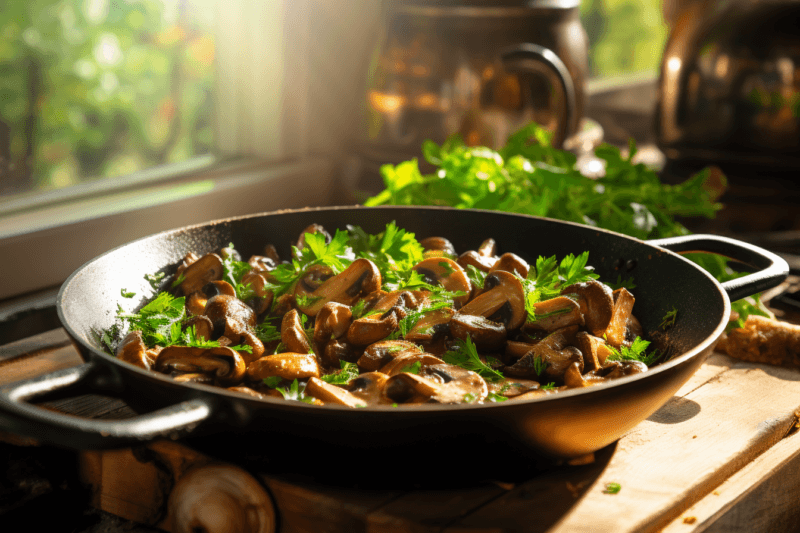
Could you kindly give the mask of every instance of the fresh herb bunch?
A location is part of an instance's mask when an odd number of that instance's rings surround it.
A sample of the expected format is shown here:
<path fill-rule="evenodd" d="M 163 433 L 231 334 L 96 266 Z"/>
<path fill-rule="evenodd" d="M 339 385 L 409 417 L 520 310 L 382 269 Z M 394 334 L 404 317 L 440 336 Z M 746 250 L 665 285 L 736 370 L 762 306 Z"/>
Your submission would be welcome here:
<path fill-rule="evenodd" d="M 576 158 L 572 153 L 552 147 L 550 133 L 534 122 L 509 137 L 506 145 L 499 150 L 466 146 L 458 136 L 453 136 L 440 146 L 427 140 L 421 148 L 426 161 L 438 168 L 430 174 L 422 174 L 416 159 L 395 165 L 384 165 L 381 170 L 386 189 L 365 202 L 366 206 L 387 205 L 435 205 L 496 210 L 542 216 L 595 226 L 644 239 L 653 239 L 689 234 L 688 230 L 676 220 L 676 216 L 699 216 L 713 218 L 722 205 L 716 201 L 718 192 L 708 168 L 677 185 L 662 184 L 655 171 L 640 163 L 635 165 L 636 144 L 631 140 L 627 158 L 623 156 L 618 148 L 605 144 L 595 149 L 595 155 L 605 162 L 605 175 L 597 179 L 586 178 L 576 168 Z M 729 268 L 724 258 L 705 254 L 688 257 L 707 270 L 721 282 L 740 276 Z M 770 315 L 757 296 L 732 303 L 739 320 L 731 325 L 741 327 L 749 314 Z M 618 285 L 633 282 L 620 279 Z"/>
<path fill-rule="evenodd" d="M 548 258 L 538 256 L 535 265 L 530 268 L 527 277 L 521 280 L 525 294 L 525 302 L 528 315 L 527 321 L 532 322 L 537 321 L 534 304 L 546 300 L 554 298 L 560 295 L 563 288 L 576 284 L 600 278 L 593 271 L 592 267 L 587 266 L 589 254 L 587 250 L 577 257 L 572 254 L 566 255 L 559 264 L 555 255 Z"/>

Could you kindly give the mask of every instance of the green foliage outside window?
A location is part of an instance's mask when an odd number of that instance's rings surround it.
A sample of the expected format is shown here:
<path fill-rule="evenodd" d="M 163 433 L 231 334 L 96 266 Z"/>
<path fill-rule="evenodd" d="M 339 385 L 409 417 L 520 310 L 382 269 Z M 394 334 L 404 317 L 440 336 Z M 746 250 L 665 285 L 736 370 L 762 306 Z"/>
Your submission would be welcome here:
<path fill-rule="evenodd" d="M 0 0 L 0 194 L 10 194 L 27 190 L 63 187 L 88 179 L 121 176 L 149 167 L 180 161 L 211 151 L 211 104 L 214 43 L 210 34 L 211 0 Z"/>
<path fill-rule="evenodd" d="M 589 37 L 591 75 L 597 77 L 607 77 L 646 71 L 658 71 L 669 28 L 663 21 L 662 8 L 662 0 L 581 0 L 581 19 Z"/>

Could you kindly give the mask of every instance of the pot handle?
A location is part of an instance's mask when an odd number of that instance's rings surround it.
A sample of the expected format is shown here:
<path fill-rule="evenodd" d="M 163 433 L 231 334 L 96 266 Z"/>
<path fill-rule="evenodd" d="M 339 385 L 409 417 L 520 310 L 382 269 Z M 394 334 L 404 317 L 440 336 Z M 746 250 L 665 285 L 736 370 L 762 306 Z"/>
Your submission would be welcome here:
<path fill-rule="evenodd" d="M 739 278 L 720 283 L 728 294 L 731 301 L 735 301 L 776 286 L 785 280 L 789 273 L 789 266 L 784 259 L 769 251 L 754 245 L 730 238 L 714 235 L 696 234 L 647 241 L 647 243 L 678 253 L 715 253 L 754 267 L 759 270 Z"/>
<path fill-rule="evenodd" d="M 568 135 L 576 113 L 577 99 L 573 80 L 565 64 L 553 51 L 540 45 L 529 43 L 523 43 L 502 50 L 500 56 L 505 68 L 511 71 L 533 72 L 541 75 L 541 68 L 554 73 L 559 82 L 565 99 L 566 112 L 565 120 L 562 129 L 563 134 L 561 138 L 556 137 L 557 142 L 552 143 L 559 146 Z"/>
<path fill-rule="evenodd" d="M 123 420 L 102 420 L 81 418 L 46 409 L 26 403 L 33 399 L 87 386 L 93 390 L 106 391 L 115 389 L 108 376 L 99 371 L 99 365 L 91 361 L 81 365 L 38 376 L 31 379 L 14 382 L 0 387 L 0 429 L 55 445 L 77 449 L 101 449 L 130 446 L 159 438 L 177 438 L 194 430 L 196 426 L 210 418 L 213 406 L 203 399 L 192 399 L 146 414 Z"/>

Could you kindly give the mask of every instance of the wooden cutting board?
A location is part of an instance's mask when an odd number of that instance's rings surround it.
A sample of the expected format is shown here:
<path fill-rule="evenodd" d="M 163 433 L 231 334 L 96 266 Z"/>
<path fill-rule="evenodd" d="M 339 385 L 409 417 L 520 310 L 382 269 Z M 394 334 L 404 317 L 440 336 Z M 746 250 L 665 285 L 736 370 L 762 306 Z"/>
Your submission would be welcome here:
<path fill-rule="evenodd" d="M 209 514 L 228 517 L 220 523 L 201 522 L 208 532 L 250 527 L 253 531 L 372 531 L 474 533 L 526 531 L 567 532 L 646 532 L 693 533 L 703 531 L 794 532 L 800 511 L 794 503 L 800 491 L 800 438 L 796 433 L 800 395 L 800 371 L 737 361 L 715 353 L 666 405 L 616 443 L 598 452 L 589 465 L 552 465 L 528 481 L 511 483 L 491 473 L 491 456 L 477 452 L 475 468 L 486 475 L 473 486 L 452 490 L 367 490 L 244 471 L 233 465 L 222 465 L 176 442 L 161 442 L 130 450 L 79 453 L 82 475 L 93 488 L 92 505 L 126 519 L 172 531 L 186 531 L 190 520 L 209 520 Z M 0 348 L 0 384 L 75 365 L 82 362 L 61 329 Z M 133 414 L 120 400 L 87 395 L 51 404 L 57 408 L 83 416 L 117 418 Z M 605 489 L 611 482 L 621 487 L 615 495 Z"/>

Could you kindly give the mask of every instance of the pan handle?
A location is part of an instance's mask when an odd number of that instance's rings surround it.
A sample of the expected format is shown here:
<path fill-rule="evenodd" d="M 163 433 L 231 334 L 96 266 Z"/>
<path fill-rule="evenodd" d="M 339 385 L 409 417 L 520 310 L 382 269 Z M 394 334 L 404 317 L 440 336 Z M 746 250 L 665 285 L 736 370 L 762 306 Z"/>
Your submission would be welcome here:
<path fill-rule="evenodd" d="M 647 243 L 678 253 L 715 253 L 746 264 L 758 270 L 737 279 L 721 282 L 731 301 L 735 301 L 752 295 L 778 285 L 786 279 L 789 273 L 789 266 L 784 259 L 769 251 L 754 245 L 726 237 L 704 234 L 696 234 L 647 241 Z"/>
<path fill-rule="evenodd" d="M 77 449 L 103 449 L 129 446 L 160 438 L 177 438 L 192 431 L 196 426 L 210 418 L 214 408 L 207 401 L 200 399 L 189 400 L 146 414 L 123 420 L 101 420 L 81 418 L 38 407 L 27 402 L 33 399 L 81 387 L 87 385 L 93 390 L 113 389 L 107 376 L 100 372 L 97 364 L 90 361 L 81 365 L 5 385 L 0 388 L 0 429 L 55 445 Z"/>

